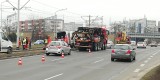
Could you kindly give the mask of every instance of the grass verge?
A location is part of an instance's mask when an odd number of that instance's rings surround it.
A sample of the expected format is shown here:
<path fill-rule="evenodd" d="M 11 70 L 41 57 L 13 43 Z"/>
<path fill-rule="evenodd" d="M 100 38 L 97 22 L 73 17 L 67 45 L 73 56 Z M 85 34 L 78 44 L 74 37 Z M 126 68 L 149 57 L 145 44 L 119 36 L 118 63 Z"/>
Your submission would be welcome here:
<path fill-rule="evenodd" d="M 154 68 L 142 77 L 140 80 L 160 80 L 160 65 Z"/>
<path fill-rule="evenodd" d="M 44 54 L 44 50 L 36 50 L 32 51 L 26 50 L 24 51 L 14 52 L 11 54 L 1 53 L 0 56 L 0 60 L 5 59 L 16 58 L 29 56 L 38 55 Z"/>

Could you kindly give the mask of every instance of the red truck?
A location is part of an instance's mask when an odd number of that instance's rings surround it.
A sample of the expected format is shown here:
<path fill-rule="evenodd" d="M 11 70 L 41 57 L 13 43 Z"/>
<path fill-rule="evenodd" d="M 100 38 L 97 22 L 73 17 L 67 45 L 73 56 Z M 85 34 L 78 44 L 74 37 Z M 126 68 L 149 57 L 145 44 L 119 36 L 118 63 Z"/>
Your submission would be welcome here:
<path fill-rule="evenodd" d="M 71 40 L 71 43 L 72 41 L 71 46 L 72 46 L 76 48 L 80 51 L 83 51 L 89 49 L 93 51 L 104 50 L 106 49 L 107 45 L 109 31 L 104 28 L 100 28 L 94 27 L 96 28 L 82 27 L 78 27 L 78 30 L 74 32 L 73 32 Z"/>

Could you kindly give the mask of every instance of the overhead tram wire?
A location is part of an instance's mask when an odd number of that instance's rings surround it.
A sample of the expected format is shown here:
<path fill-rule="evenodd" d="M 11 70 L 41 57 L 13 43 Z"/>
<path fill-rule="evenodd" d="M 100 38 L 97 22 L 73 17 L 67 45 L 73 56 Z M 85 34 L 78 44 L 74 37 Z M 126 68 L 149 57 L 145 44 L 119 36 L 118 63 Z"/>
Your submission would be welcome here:
<path fill-rule="evenodd" d="M 47 7 L 58 9 L 59 9 L 61 8 L 54 7 L 40 2 L 35 0 L 31 0 L 33 1 L 43 5 Z M 75 15 L 83 16 L 81 15 L 85 15 L 83 14 L 81 14 L 69 11 L 64 11 Z"/>

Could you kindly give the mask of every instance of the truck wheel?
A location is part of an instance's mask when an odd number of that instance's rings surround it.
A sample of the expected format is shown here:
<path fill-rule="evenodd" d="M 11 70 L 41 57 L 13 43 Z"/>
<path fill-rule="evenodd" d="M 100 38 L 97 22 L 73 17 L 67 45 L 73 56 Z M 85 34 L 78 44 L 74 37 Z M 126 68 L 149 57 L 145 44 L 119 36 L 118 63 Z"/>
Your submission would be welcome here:
<path fill-rule="evenodd" d="M 106 50 L 106 46 L 104 44 L 104 50 Z"/>
<path fill-rule="evenodd" d="M 12 52 L 12 48 L 10 46 L 7 51 L 7 54 L 11 54 Z"/>
<path fill-rule="evenodd" d="M 93 51 L 96 51 L 97 49 L 96 43 L 94 43 L 93 46 Z"/>
<path fill-rule="evenodd" d="M 70 49 L 68 55 L 71 55 L 71 51 Z"/>
<path fill-rule="evenodd" d="M 99 51 L 99 45 L 97 43 L 97 51 Z"/>
<path fill-rule="evenodd" d="M 46 53 L 46 56 L 49 56 L 49 53 Z"/>

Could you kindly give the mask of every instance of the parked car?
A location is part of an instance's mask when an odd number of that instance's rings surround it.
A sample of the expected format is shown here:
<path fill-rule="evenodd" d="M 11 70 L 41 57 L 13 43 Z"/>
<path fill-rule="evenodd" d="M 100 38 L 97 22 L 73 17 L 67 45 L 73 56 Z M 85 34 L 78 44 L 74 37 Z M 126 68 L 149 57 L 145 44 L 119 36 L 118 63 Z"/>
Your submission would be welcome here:
<path fill-rule="evenodd" d="M 134 48 L 129 44 L 116 44 L 114 47 L 114 48 L 111 53 L 111 61 L 114 61 L 114 59 L 127 59 L 131 62 L 136 59 L 136 55 L 135 48 Z"/>
<path fill-rule="evenodd" d="M 137 48 L 146 48 L 147 44 L 144 42 L 138 42 L 137 44 Z"/>
<path fill-rule="evenodd" d="M 62 54 L 62 53 L 66 54 L 71 55 L 71 48 L 66 42 L 62 41 L 52 41 L 51 43 L 47 45 L 45 52 L 45 53 L 48 57 L 49 54 Z"/>
<path fill-rule="evenodd" d="M 34 42 L 34 45 L 39 44 L 44 44 L 44 40 L 36 40 L 38 41 Z"/>
<path fill-rule="evenodd" d="M 136 41 L 131 41 L 131 45 L 135 46 L 136 45 Z"/>
<path fill-rule="evenodd" d="M 149 45 L 152 47 L 157 47 L 158 44 L 155 42 L 153 42 Z"/>
<path fill-rule="evenodd" d="M 110 49 L 114 46 L 114 43 L 110 40 L 108 40 L 107 44 L 107 48 L 111 48 Z"/>

